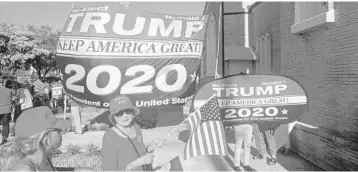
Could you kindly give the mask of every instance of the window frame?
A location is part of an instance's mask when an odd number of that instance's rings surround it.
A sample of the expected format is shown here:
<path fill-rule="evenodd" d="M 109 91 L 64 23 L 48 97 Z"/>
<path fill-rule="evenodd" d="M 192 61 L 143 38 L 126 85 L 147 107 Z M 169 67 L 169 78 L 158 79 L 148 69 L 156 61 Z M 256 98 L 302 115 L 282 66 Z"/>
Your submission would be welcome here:
<path fill-rule="evenodd" d="M 334 2 L 328 0 L 327 5 L 327 11 L 317 15 L 309 17 L 309 18 L 302 20 L 300 20 L 301 14 L 303 10 L 300 9 L 301 5 L 297 3 L 318 3 L 316 2 L 295 2 L 295 21 L 294 25 L 291 26 L 291 33 L 296 34 L 304 33 L 305 32 L 313 28 L 324 25 L 330 23 L 334 23 L 335 21 L 335 17 Z"/>

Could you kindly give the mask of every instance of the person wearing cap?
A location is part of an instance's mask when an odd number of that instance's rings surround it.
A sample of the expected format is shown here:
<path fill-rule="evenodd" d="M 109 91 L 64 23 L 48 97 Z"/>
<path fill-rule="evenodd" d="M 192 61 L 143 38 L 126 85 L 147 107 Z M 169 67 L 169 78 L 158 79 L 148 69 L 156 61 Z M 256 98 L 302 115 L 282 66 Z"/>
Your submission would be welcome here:
<path fill-rule="evenodd" d="M 52 112 L 51 109 L 45 106 L 41 106 L 26 110 L 20 115 L 16 122 L 15 131 L 16 137 L 4 145 L 0 150 L 1 155 L 6 156 L 5 170 L 12 171 L 52 171 L 71 170 L 68 168 L 54 167 L 51 159 L 53 152 L 61 146 L 62 142 L 61 130 L 68 129 L 71 125 L 71 120 L 65 120 L 57 119 Z M 92 170 L 89 168 L 75 168 L 74 171 L 88 170 Z"/>
<path fill-rule="evenodd" d="M 109 128 L 106 132 L 103 137 L 102 154 L 102 162 L 104 171 L 126 171 L 130 170 L 139 171 L 146 171 L 151 168 L 151 164 L 154 158 L 155 157 L 153 153 L 148 153 L 148 148 L 151 149 L 154 147 L 151 145 L 146 148 L 143 142 L 143 137 L 142 132 L 138 124 L 134 122 L 133 117 L 140 114 L 140 110 L 132 104 L 131 100 L 125 95 L 121 95 L 111 100 L 109 109 L 110 113 L 108 118 L 110 122 L 113 126 Z M 160 146 L 160 144 L 156 146 Z"/>

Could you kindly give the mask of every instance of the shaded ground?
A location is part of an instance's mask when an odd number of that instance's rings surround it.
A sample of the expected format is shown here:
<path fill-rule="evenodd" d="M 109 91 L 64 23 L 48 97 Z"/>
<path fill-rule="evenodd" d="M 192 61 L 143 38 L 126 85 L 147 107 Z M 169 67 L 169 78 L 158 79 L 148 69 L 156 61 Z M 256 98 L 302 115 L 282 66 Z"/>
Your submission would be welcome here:
<path fill-rule="evenodd" d="M 234 145 L 233 143 L 229 143 L 231 155 L 230 157 L 225 158 L 218 156 L 202 156 L 191 158 L 187 160 L 183 160 L 183 152 L 185 144 L 186 143 L 180 140 L 186 140 L 185 132 L 180 132 L 186 130 L 185 125 L 177 131 L 173 132 L 161 149 L 156 150 L 156 154 L 157 156 L 154 163 L 154 166 L 163 164 L 177 157 L 179 157 L 183 169 L 187 171 L 232 171 L 232 165 Z M 268 166 L 265 160 L 251 160 L 251 167 L 258 171 L 321 171 L 323 170 L 300 157 L 292 153 L 288 156 L 284 156 L 280 153 L 278 153 L 278 163 L 274 166 Z M 66 146 L 72 143 L 86 150 L 88 146 L 91 143 L 99 147 L 102 147 L 102 139 L 104 132 L 102 131 L 97 132 L 88 132 L 83 135 L 75 135 L 72 133 L 64 134 L 62 150 L 66 150 Z M 173 127 L 159 127 L 153 129 L 143 130 L 143 136 L 146 144 L 150 143 L 152 140 L 159 139 L 167 135 L 167 133 L 173 129 Z M 252 153 L 253 155 L 256 151 L 254 142 L 252 145 Z M 179 138 L 180 134 L 182 138 Z"/>
<path fill-rule="evenodd" d="M 183 152 L 186 140 L 188 139 L 188 132 L 185 126 L 181 126 L 178 130 L 172 133 L 165 144 L 163 148 L 156 150 L 156 154 L 157 156 L 154 162 L 154 166 L 161 165 L 167 163 L 171 160 L 176 159 L 182 163 L 176 164 L 177 168 L 182 168 L 187 171 L 232 171 L 232 165 L 234 145 L 234 139 L 229 134 L 227 138 L 231 154 L 231 156 L 225 158 L 218 156 L 202 156 L 191 158 L 188 160 L 183 160 Z M 268 166 L 265 160 L 251 160 L 251 167 L 258 171 L 321 171 L 323 170 L 300 157 L 292 153 L 288 156 L 284 156 L 279 153 L 278 156 L 278 163 L 274 166 Z M 183 116 L 180 110 L 175 111 L 171 110 L 159 110 L 158 121 L 158 127 L 153 129 L 143 130 L 143 135 L 145 143 L 148 144 L 152 141 L 164 137 L 178 124 L 183 120 Z M 87 132 L 82 135 L 76 135 L 72 132 L 68 133 L 63 136 L 63 144 L 61 148 L 62 151 L 66 151 L 69 145 L 75 145 L 83 149 L 88 149 L 89 144 L 92 144 L 101 148 L 104 131 L 98 131 L 96 132 Z M 93 108 L 83 108 L 83 122 L 100 123 L 108 123 L 108 113 L 106 110 Z M 256 154 L 255 144 L 252 142 L 252 154 Z M 56 116 L 63 119 L 63 114 L 57 114 Z"/>

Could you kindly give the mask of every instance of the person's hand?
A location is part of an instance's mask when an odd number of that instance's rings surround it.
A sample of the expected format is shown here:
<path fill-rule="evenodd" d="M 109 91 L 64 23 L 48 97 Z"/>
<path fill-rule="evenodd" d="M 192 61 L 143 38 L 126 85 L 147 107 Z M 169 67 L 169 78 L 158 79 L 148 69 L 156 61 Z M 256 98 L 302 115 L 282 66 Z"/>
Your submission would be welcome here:
<path fill-rule="evenodd" d="M 138 159 L 140 159 L 139 161 L 141 165 L 152 164 L 153 161 L 155 157 L 156 156 L 152 153 L 148 153 L 143 156 Z"/>
<path fill-rule="evenodd" d="M 154 144 L 157 148 L 161 148 L 166 140 L 165 139 L 161 139 L 156 141 L 155 140 Z"/>
<path fill-rule="evenodd" d="M 134 161 L 127 165 L 126 170 L 126 171 L 130 171 L 137 168 L 138 167 L 142 166 L 143 165 L 152 164 L 155 157 L 156 156 L 152 153 L 147 153 L 149 154 L 146 154 L 140 157 Z"/>
<path fill-rule="evenodd" d="M 165 141 L 165 139 L 159 139 L 161 140 L 156 140 L 151 143 L 151 144 L 147 146 L 146 150 L 148 153 L 152 153 L 156 148 L 161 148 L 163 145 Z"/>

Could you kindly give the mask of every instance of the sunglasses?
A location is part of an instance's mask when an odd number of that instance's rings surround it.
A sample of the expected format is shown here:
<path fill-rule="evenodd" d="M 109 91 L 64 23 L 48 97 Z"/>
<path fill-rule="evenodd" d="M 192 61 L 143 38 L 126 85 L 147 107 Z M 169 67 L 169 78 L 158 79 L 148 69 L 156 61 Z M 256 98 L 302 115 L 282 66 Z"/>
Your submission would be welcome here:
<path fill-rule="evenodd" d="M 127 109 L 120 111 L 114 116 L 122 117 L 124 114 L 124 113 L 129 114 L 134 114 L 134 110 L 132 109 Z"/>

